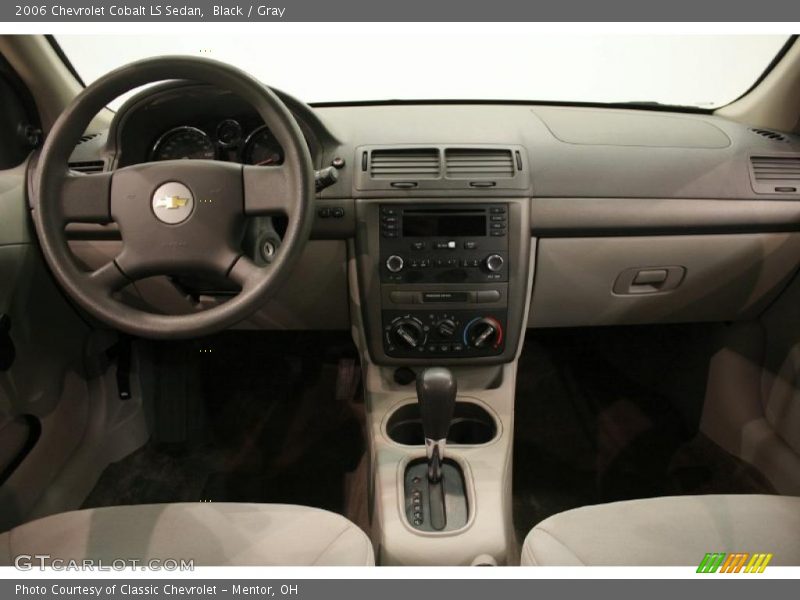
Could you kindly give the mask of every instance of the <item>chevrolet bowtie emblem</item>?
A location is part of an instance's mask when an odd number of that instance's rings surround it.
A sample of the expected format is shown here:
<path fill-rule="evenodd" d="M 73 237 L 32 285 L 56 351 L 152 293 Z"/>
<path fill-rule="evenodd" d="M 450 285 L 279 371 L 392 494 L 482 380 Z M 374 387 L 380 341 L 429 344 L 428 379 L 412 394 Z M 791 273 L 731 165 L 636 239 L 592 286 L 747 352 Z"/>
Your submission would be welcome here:
<path fill-rule="evenodd" d="M 170 210 L 173 210 L 184 207 L 189 203 L 189 199 L 184 197 L 178 196 L 165 196 L 156 201 L 155 208 L 162 208 Z"/>

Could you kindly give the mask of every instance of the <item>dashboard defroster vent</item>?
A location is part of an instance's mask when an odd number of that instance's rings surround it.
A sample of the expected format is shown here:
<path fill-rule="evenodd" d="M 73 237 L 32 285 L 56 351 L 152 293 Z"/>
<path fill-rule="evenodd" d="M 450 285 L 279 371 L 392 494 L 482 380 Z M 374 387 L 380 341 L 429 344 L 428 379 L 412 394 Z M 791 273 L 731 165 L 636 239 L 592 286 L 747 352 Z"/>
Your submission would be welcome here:
<path fill-rule="evenodd" d="M 758 193 L 797 193 L 800 185 L 800 155 L 792 156 L 755 156 L 750 158 L 751 178 L 754 190 Z"/>
<path fill-rule="evenodd" d="M 441 163 L 439 150 L 435 148 L 415 148 L 411 149 L 381 149 L 372 151 L 369 172 L 372 179 L 408 179 L 412 180 L 430 178 L 434 179 L 439 177 L 441 172 Z"/>
<path fill-rule="evenodd" d="M 473 148 L 448 148 L 445 152 L 445 166 L 446 176 L 453 179 L 510 178 L 515 176 L 514 159 L 511 151 L 507 149 Z"/>

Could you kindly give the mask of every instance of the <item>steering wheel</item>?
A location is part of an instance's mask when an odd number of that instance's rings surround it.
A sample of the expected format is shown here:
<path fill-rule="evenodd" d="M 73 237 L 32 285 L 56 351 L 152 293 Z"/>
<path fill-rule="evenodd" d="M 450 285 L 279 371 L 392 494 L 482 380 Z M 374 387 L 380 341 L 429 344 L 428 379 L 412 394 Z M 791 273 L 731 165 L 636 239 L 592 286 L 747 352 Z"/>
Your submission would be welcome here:
<path fill-rule="evenodd" d="M 87 87 L 59 117 L 46 139 L 38 163 L 33 198 L 33 218 L 43 253 L 55 277 L 74 301 L 100 321 L 132 335 L 156 339 L 173 339 L 200 336 L 220 331 L 251 315 L 268 299 L 291 272 L 309 236 L 313 217 L 313 166 L 306 142 L 292 114 L 273 92 L 245 72 L 221 62 L 191 57 L 161 57 L 136 62 L 112 71 Z M 284 164 L 277 166 L 250 166 L 210 160 L 176 160 L 138 164 L 103 173 L 79 175 L 69 171 L 67 162 L 79 139 L 94 116 L 117 96 L 143 85 L 170 79 L 186 79 L 212 85 L 238 95 L 255 109 L 284 149 Z M 182 315 L 157 314 L 131 307 L 114 297 L 114 292 L 143 277 L 173 274 L 221 274 L 239 285 L 242 291 L 226 302 L 208 310 Z M 120 229 L 123 246 L 117 257 L 91 273 L 76 266 L 67 244 L 65 225 L 71 222 L 108 223 L 114 221 Z M 240 250 L 247 216 L 278 214 L 288 216 L 288 226 L 277 254 L 267 267 L 259 267 Z"/>

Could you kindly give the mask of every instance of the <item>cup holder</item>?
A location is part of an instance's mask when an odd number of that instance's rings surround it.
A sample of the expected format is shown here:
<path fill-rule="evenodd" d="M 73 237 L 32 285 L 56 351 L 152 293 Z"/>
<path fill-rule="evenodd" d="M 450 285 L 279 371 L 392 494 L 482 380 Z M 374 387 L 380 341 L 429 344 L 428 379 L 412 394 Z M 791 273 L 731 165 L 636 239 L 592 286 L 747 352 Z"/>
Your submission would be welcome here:
<path fill-rule="evenodd" d="M 478 445 L 487 443 L 493 440 L 498 432 L 495 421 L 487 411 L 479 405 L 471 402 L 455 402 L 454 415 L 447 440 L 449 444 L 470 445 Z M 415 402 L 403 406 L 396 410 L 390 417 L 387 423 L 387 433 L 390 439 L 399 444 L 413 446 L 424 446 L 424 437 L 419 406 Z"/>

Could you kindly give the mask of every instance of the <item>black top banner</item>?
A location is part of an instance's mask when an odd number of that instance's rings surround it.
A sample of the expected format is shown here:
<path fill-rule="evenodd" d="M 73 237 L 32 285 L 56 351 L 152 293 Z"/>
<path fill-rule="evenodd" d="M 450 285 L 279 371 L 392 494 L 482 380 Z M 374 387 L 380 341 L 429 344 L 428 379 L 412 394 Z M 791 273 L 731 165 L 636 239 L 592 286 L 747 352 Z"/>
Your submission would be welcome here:
<path fill-rule="evenodd" d="M 372 0 L 276 0 L 272 1 L 230 0 L 176 0 L 172 2 L 144 0 L 4 0 L 0 5 L 0 18 L 7 22 L 175 22 L 179 21 L 210 22 L 267 22 L 271 21 L 312 22 L 537 22 L 800 22 L 800 3 L 795 0 L 760 0 L 756 2 L 740 0 L 672 0 L 665 2 L 634 0 L 407 0 L 400 1 Z"/>

